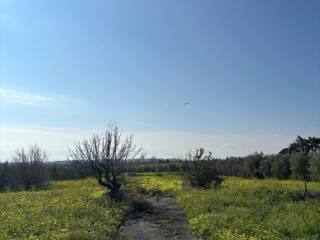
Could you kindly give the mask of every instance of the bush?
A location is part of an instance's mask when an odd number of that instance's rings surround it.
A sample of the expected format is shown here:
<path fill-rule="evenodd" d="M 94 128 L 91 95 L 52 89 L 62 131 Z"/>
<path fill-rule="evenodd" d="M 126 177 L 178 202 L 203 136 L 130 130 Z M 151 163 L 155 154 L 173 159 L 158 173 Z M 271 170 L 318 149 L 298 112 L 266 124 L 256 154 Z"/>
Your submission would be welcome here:
<path fill-rule="evenodd" d="M 209 188 L 212 184 L 217 187 L 221 184 L 222 180 L 217 174 L 217 172 L 213 164 L 213 160 L 212 160 L 210 152 L 206 153 L 204 149 L 200 148 L 201 149 L 197 149 L 195 153 L 190 152 L 187 156 L 187 159 L 182 166 L 184 182 L 194 187 L 203 188 Z"/>

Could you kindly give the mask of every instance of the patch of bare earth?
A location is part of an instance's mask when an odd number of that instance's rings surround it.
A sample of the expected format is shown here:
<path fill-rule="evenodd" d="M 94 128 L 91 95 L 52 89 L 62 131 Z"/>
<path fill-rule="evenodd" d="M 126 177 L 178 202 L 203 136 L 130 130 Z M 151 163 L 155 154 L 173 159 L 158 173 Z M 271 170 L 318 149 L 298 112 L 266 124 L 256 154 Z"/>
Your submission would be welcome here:
<path fill-rule="evenodd" d="M 130 219 L 126 220 L 122 226 L 120 227 L 117 235 L 122 239 L 135 240 L 197 240 L 188 231 L 184 213 L 175 203 L 175 199 L 170 196 L 161 196 L 158 195 L 154 196 L 147 196 L 145 200 L 148 207 L 142 211 L 135 214 Z"/>

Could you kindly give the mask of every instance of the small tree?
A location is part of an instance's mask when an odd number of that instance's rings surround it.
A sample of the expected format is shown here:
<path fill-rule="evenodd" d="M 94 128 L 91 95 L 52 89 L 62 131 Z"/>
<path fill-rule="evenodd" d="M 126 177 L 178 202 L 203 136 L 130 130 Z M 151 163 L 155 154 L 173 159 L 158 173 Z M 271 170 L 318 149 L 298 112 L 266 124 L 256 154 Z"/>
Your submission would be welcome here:
<path fill-rule="evenodd" d="M 310 177 L 310 157 L 314 157 L 311 161 L 311 171 L 314 178 L 315 178 L 318 166 L 317 162 L 318 154 L 320 147 L 320 138 L 312 137 L 304 138 L 298 135 L 295 142 L 291 143 L 287 149 L 288 153 L 293 155 L 291 166 L 292 173 L 293 177 L 303 179 L 305 184 L 305 194 L 310 195 L 310 194 L 307 188 L 307 182 Z M 283 152 L 284 150 L 280 151 Z"/>
<path fill-rule="evenodd" d="M 260 163 L 259 167 L 259 171 L 265 179 L 266 178 L 270 177 L 272 176 L 271 171 L 272 165 L 271 159 L 272 161 L 272 159 L 269 155 L 267 158 L 263 159 Z"/>
<path fill-rule="evenodd" d="M 313 153 L 317 156 L 320 149 L 320 138 L 314 137 L 302 138 L 304 137 L 298 136 L 297 136 L 296 140 L 292 143 L 290 144 L 288 148 L 283 149 L 280 153 L 285 153 L 283 152 L 291 153 L 302 152 L 306 154 Z"/>
<path fill-rule="evenodd" d="M 137 149 L 133 142 L 133 136 L 127 136 L 122 142 L 122 135 L 117 127 L 114 123 L 106 130 L 104 134 L 100 135 L 95 134 L 89 139 L 85 139 L 81 142 L 75 143 L 74 148 L 70 152 L 71 159 L 81 161 L 84 166 L 90 168 L 98 183 L 109 190 L 110 197 L 115 200 L 121 200 L 122 196 L 121 187 L 121 179 L 124 172 L 126 172 L 126 164 L 127 160 L 135 158 L 141 153 L 141 148 Z"/>
<path fill-rule="evenodd" d="M 277 155 L 273 156 L 273 159 L 271 168 L 271 172 L 272 176 L 277 178 L 280 179 L 285 179 L 289 178 L 291 174 L 290 165 L 290 155 L 286 154 L 287 155 Z"/>
<path fill-rule="evenodd" d="M 252 154 L 251 154 L 246 157 L 245 156 L 244 168 L 246 173 L 248 177 L 257 178 L 263 178 L 263 176 L 261 172 L 260 171 L 260 164 L 263 159 L 264 159 L 264 155 L 261 151 L 261 153 L 256 152 Z"/>
<path fill-rule="evenodd" d="M 308 137 L 308 139 L 311 151 L 313 152 L 316 158 L 318 157 L 318 153 L 320 149 L 320 138 L 314 137 Z"/>
<path fill-rule="evenodd" d="M 310 195 L 310 194 L 307 188 L 307 181 L 308 181 L 310 177 L 309 164 L 309 157 L 307 154 L 303 153 L 295 153 L 292 159 L 291 169 L 293 177 L 300 179 L 301 179 L 304 181 L 305 193 L 306 195 Z"/>
<path fill-rule="evenodd" d="M 182 167 L 184 180 L 192 186 L 202 188 L 207 188 L 213 183 L 215 187 L 219 186 L 223 180 L 217 175 L 217 171 L 213 165 L 213 160 L 211 156 L 211 152 L 206 152 L 202 147 L 194 152 L 189 152 L 186 157 L 186 161 L 183 163 Z"/>
<path fill-rule="evenodd" d="M 310 168 L 313 181 L 314 180 L 315 180 L 319 181 L 320 179 L 320 155 L 315 155 L 317 156 L 312 156 L 310 162 Z"/>
<path fill-rule="evenodd" d="M 37 145 L 32 145 L 26 150 L 22 148 L 17 149 L 13 155 L 12 158 L 16 165 L 16 172 L 15 176 L 17 186 L 22 185 L 25 190 L 31 189 L 32 187 L 39 188 L 44 186 L 47 180 L 47 176 L 45 167 L 43 162 L 47 161 L 47 155 L 46 151 L 42 149 Z"/>

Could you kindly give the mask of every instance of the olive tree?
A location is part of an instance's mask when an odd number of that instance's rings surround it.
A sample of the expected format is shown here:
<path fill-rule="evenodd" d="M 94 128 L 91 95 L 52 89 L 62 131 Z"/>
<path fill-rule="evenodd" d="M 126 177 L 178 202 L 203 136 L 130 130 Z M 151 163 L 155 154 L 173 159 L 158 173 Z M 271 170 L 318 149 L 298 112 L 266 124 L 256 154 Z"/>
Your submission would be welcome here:
<path fill-rule="evenodd" d="M 122 196 L 121 186 L 122 174 L 126 172 L 126 162 L 131 159 L 141 157 L 141 148 L 137 148 L 133 141 L 133 135 L 127 136 L 123 138 L 122 134 L 116 124 L 111 124 L 107 130 L 102 135 L 95 134 L 91 137 L 80 142 L 76 142 L 73 149 L 70 149 L 70 156 L 72 160 L 80 161 L 85 167 L 89 167 L 93 175 L 99 184 L 109 190 L 110 197 L 115 200 L 121 200 Z"/>
<path fill-rule="evenodd" d="M 297 178 L 298 179 L 302 179 L 304 182 L 304 186 L 305 188 L 304 193 L 309 196 L 310 194 L 307 188 L 307 182 L 310 178 L 310 169 L 309 171 L 310 161 L 309 157 L 307 154 L 301 152 L 301 153 L 295 153 L 292 159 L 291 168 L 293 177 Z"/>
<path fill-rule="evenodd" d="M 310 162 L 310 167 L 312 179 L 315 180 L 319 181 L 320 179 L 320 155 L 316 155 L 318 156 L 312 156 Z"/>

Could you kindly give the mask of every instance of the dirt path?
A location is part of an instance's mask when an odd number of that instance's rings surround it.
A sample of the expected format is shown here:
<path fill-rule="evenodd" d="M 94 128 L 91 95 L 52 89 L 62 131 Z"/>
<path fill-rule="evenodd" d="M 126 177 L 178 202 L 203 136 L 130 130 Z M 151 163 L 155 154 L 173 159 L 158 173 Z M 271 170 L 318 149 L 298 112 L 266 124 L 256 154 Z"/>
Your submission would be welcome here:
<path fill-rule="evenodd" d="M 149 207 L 143 211 L 137 213 L 131 218 L 126 221 L 120 228 L 118 233 L 122 238 L 130 240 L 197 240 L 189 232 L 187 228 L 185 217 L 183 211 L 176 205 L 173 197 L 167 196 L 159 196 L 157 195 L 152 197 L 148 196 L 145 198 L 146 202 Z"/>

